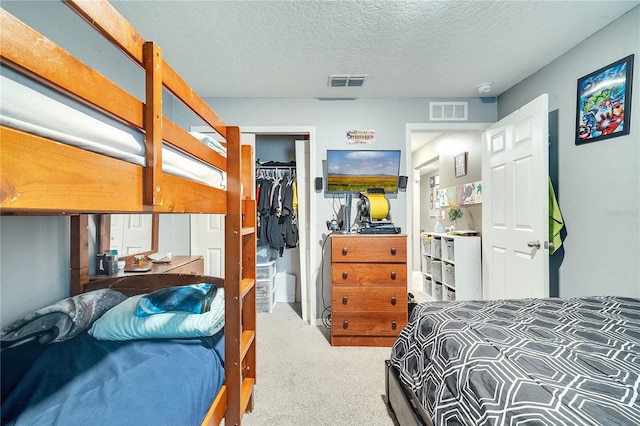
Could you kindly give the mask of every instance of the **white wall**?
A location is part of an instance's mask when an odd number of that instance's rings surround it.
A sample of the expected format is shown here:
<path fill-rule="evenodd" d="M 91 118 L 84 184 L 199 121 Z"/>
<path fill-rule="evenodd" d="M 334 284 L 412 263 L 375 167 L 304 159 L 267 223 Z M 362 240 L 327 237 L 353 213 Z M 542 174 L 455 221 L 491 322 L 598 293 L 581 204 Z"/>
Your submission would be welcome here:
<path fill-rule="evenodd" d="M 597 295 L 607 294 L 614 295 L 640 296 L 640 201 L 640 6 L 638 6 L 535 74 L 515 86 L 499 97 L 498 113 L 501 118 L 543 93 L 549 93 L 549 111 L 559 110 L 559 182 L 556 189 L 559 193 L 559 203 L 567 229 L 568 236 L 564 242 L 565 254 L 560 270 L 560 296 Z M 577 79 L 635 52 L 635 62 L 630 135 L 579 146 L 574 145 Z"/>
<path fill-rule="evenodd" d="M 69 217 L 24 217 L 0 216 L 0 329 L 27 313 L 69 296 L 69 276 L 70 244 L 69 240 L 70 222 Z"/>

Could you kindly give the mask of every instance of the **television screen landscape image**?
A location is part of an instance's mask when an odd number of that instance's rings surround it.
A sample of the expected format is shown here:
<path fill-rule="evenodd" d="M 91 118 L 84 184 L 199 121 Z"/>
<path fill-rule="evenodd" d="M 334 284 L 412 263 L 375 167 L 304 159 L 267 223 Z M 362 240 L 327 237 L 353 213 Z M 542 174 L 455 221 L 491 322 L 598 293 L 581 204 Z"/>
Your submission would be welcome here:
<path fill-rule="evenodd" d="M 327 150 L 327 192 L 340 193 L 358 193 L 370 188 L 383 188 L 386 193 L 396 193 L 398 189 L 398 180 L 400 164 L 400 150 Z"/>

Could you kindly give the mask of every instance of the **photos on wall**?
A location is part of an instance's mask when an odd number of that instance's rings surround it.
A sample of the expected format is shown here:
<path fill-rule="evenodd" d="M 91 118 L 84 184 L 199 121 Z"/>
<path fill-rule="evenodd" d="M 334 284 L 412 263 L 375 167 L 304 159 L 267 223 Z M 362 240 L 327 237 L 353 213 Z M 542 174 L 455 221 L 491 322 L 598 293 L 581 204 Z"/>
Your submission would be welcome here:
<path fill-rule="evenodd" d="M 482 204 L 482 194 L 483 190 L 482 181 L 477 181 L 452 187 L 438 189 L 437 199 L 441 208 L 447 207 L 453 205 L 466 206 L 464 205 Z"/>
<path fill-rule="evenodd" d="M 630 134 L 631 94 L 633 71 L 634 54 L 599 69 L 577 80 L 577 103 L 575 145 L 579 145 Z"/>

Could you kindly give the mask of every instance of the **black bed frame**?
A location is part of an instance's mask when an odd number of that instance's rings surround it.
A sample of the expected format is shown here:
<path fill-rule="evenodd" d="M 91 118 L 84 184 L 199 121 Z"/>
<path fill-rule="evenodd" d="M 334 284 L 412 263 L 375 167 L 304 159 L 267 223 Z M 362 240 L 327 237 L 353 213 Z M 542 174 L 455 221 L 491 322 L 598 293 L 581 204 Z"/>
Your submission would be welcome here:
<path fill-rule="evenodd" d="M 417 397 L 411 390 L 406 388 L 399 380 L 396 369 L 391 364 L 389 360 L 385 360 L 385 385 L 388 405 L 390 410 L 394 413 L 400 426 L 413 426 L 418 425 L 429 426 L 433 426 L 431 417 L 419 402 Z"/>

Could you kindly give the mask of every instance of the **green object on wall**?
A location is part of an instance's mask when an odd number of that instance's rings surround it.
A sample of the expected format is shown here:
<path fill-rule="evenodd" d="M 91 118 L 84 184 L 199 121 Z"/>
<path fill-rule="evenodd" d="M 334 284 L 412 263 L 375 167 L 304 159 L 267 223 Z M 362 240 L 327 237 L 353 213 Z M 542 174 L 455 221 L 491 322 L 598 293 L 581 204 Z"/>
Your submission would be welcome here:
<path fill-rule="evenodd" d="M 562 246 L 562 242 L 561 231 L 564 226 L 563 218 L 558 204 L 556 198 L 554 189 L 550 177 L 549 180 L 549 240 L 553 245 L 549 249 L 550 254 L 552 254 Z"/>

